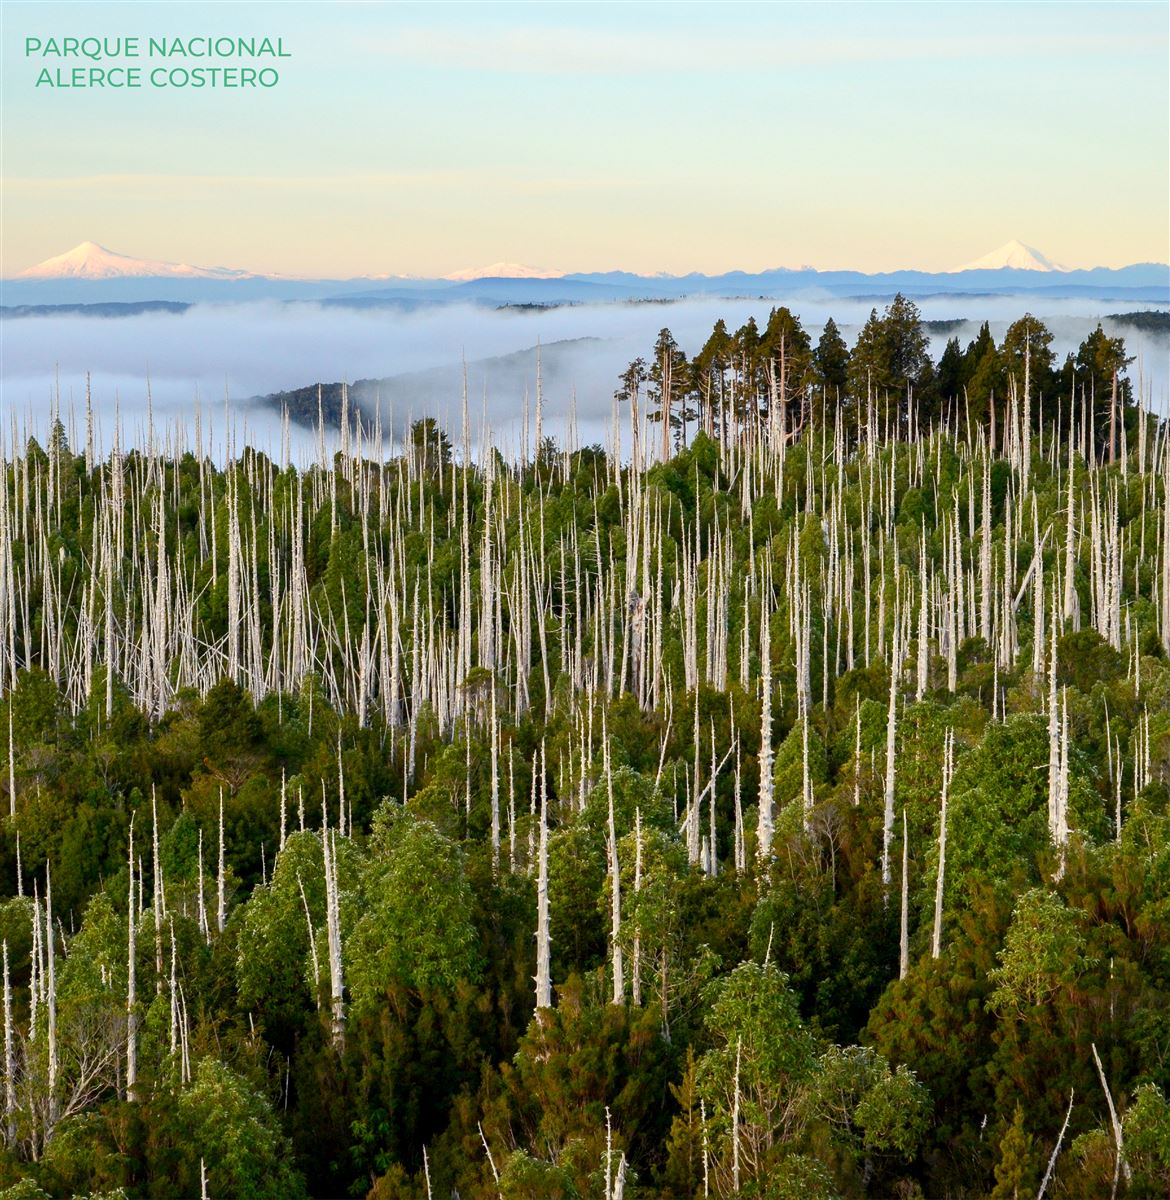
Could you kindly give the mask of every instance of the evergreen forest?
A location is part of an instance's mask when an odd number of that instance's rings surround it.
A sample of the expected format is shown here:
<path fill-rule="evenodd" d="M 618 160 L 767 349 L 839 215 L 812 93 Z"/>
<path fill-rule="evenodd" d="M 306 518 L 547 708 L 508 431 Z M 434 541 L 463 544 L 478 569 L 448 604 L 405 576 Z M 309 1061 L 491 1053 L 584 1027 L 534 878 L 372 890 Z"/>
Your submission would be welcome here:
<path fill-rule="evenodd" d="M 850 347 L 834 322 L 810 331 L 786 307 L 732 332 L 721 322 L 691 358 L 666 329 L 615 381 L 605 445 L 580 445 L 573 422 L 552 424 L 539 380 L 514 448 L 495 439 L 466 393 L 454 428 L 424 417 L 398 436 L 347 403 L 318 429 L 316 458 L 300 465 L 244 444 L 215 459 L 192 429 L 149 430 L 139 445 L 96 446 L 94 412 L 52 415 L 49 437 L 11 436 L 0 458 L 0 933 L 3 982 L 0 1197 L 577 1200 L 1166 1197 L 1170 1187 L 1170 428 L 1150 407 L 1124 341 L 1099 327 L 1061 362 L 1046 324 L 1030 315 L 934 357 L 918 308 L 901 295 L 870 317 Z"/>

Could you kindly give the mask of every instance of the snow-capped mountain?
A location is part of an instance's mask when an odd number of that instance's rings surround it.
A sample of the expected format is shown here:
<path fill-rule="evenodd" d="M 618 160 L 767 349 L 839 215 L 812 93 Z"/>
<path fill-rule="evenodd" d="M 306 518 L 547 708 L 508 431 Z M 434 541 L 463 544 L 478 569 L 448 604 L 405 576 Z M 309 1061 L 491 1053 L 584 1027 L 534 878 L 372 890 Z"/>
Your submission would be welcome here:
<path fill-rule="evenodd" d="M 1050 260 L 1040 251 L 1017 240 L 1012 240 L 995 250 L 973 261 L 953 269 L 954 273 L 975 270 L 995 270 L 1007 268 L 1022 270 L 1046 272 L 1065 272 L 1067 268 Z"/>
<path fill-rule="evenodd" d="M 519 264 L 504 262 L 500 262 L 481 268 L 468 268 L 445 275 L 443 279 L 454 282 L 465 282 L 490 278 L 527 279 L 554 279 L 563 277 L 564 272 L 531 267 Z"/>
<path fill-rule="evenodd" d="M 0 282 L 0 319 L 17 310 L 67 304 L 81 305 L 274 301 L 393 306 L 412 310 L 420 306 L 463 303 L 492 307 L 680 299 L 697 296 L 794 298 L 806 294 L 892 296 L 899 291 L 913 297 L 988 291 L 1045 295 L 1049 297 L 1097 295 L 1116 303 L 1167 302 L 1170 270 L 1166 264 L 1144 263 L 1118 268 L 1073 269 L 1060 266 L 1032 247 L 1013 241 L 980 259 L 945 273 L 907 269 L 870 273 L 853 270 L 784 267 L 761 271 L 736 270 L 711 276 L 703 273 L 645 275 L 622 270 L 569 273 L 505 262 L 453 272 L 444 277 L 370 273 L 346 278 L 315 278 L 133 258 L 89 241 Z"/>
<path fill-rule="evenodd" d="M 188 265 L 141 259 L 119 254 L 91 241 L 85 241 L 64 254 L 52 257 L 20 273 L 18 278 L 34 280 L 73 279 L 105 280 L 123 278 L 243 279 L 252 277 L 248 272 L 224 268 L 205 268 Z"/>

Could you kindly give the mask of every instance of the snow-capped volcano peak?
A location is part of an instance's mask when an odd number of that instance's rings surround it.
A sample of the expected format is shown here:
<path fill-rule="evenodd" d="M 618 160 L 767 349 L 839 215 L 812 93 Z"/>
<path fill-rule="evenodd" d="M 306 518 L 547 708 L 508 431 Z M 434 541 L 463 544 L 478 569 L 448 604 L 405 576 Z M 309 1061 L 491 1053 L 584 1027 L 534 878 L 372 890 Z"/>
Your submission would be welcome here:
<path fill-rule="evenodd" d="M 1060 272 L 1068 269 L 1049 259 L 1040 251 L 1017 240 L 1012 240 L 982 257 L 958 267 L 954 268 L 954 272 L 977 270 L 990 270 L 1007 268 L 1043 272 Z"/>
<path fill-rule="evenodd" d="M 563 272 L 538 268 L 507 262 L 498 262 L 482 268 L 468 268 L 445 275 L 444 279 L 454 282 L 464 282 L 489 278 L 528 279 L 551 279 L 563 277 Z"/>
<path fill-rule="evenodd" d="M 135 258 L 114 252 L 92 241 L 85 241 L 64 254 L 52 257 L 20 273 L 19 279 L 81 279 L 104 280 L 118 278 L 155 277 L 227 279 L 248 277 L 248 272 L 223 268 L 206 268 Z"/>

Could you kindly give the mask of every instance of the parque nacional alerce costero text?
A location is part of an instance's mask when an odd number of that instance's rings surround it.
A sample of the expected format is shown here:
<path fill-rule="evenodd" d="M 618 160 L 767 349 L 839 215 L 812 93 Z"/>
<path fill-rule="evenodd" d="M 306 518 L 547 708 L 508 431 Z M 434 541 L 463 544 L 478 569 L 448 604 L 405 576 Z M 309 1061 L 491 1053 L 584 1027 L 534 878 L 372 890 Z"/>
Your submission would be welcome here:
<path fill-rule="evenodd" d="M 24 56 L 41 64 L 34 84 L 36 88 L 68 89 L 211 88 L 274 88 L 281 79 L 275 61 L 292 57 L 279 36 L 202 35 L 189 37 L 89 36 L 29 36 L 24 39 Z"/>

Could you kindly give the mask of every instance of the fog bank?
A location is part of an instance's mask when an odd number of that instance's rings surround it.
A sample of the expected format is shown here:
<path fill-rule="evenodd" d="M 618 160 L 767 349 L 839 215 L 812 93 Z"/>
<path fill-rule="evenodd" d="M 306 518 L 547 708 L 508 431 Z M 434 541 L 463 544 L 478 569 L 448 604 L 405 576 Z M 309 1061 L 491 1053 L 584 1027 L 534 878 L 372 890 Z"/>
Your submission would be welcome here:
<path fill-rule="evenodd" d="M 6 442 L 17 431 L 44 435 L 57 385 L 66 428 L 83 429 L 86 377 L 89 373 L 100 446 L 108 450 L 119 422 L 123 444 L 142 444 L 150 420 L 158 431 L 183 429 L 190 443 L 198 409 L 204 443 L 222 455 L 224 429 L 231 427 L 237 447 L 247 441 L 275 454 L 280 450 L 280 415 L 254 399 L 275 392 L 340 380 L 391 379 L 383 402 L 394 409 L 394 425 L 427 413 L 458 424 L 464 359 L 467 363 L 473 422 L 478 430 L 486 392 L 487 419 L 497 439 L 514 442 L 523 412 L 525 390 L 535 393 L 536 353 L 511 357 L 544 343 L 545 429 L 551 436 L 562 437 L 574 394 L 580 442 L 604 442 L 618 374 L 633 357 L 649 355 L 658 330 L 667 325 L 689 356 L 699 349 L 720 317 L 732 331 L 753 315 L 762 327 L 777 299 L 701 299 L 672 303 L 609 304 L 532 310 L 445 306 L 410 312 L 297 304 L 196 305 L 182 314 L 152 313 L 116 318 L 52 315 L 0 320 L 0 408 Z M 955 333 L 965 345 L 987 319 L 998 340 L 1010 322 L 1030 310 L 1052 328 L 1058 360 L 1075 347 L 1107 313 L 1100 300 L 949 296 L 920 301 L 924 320 L 966 320 Z M 1164 337 L 1119 328 L 1135 361 L 1130 371 L 1156 410 L 1165 413 L 1170 382 L 1170 342 Z M 815 342 L 826 319 L 832 315 L 850 345 L 876 301 L 804 294 L 787 301 Z M 312 431 L 298 428 L 292 438 L 293 458 L 303 461 L 315 452 Z M 932 356 L 939 357 L 949 333 L 931 335 Z"/>

